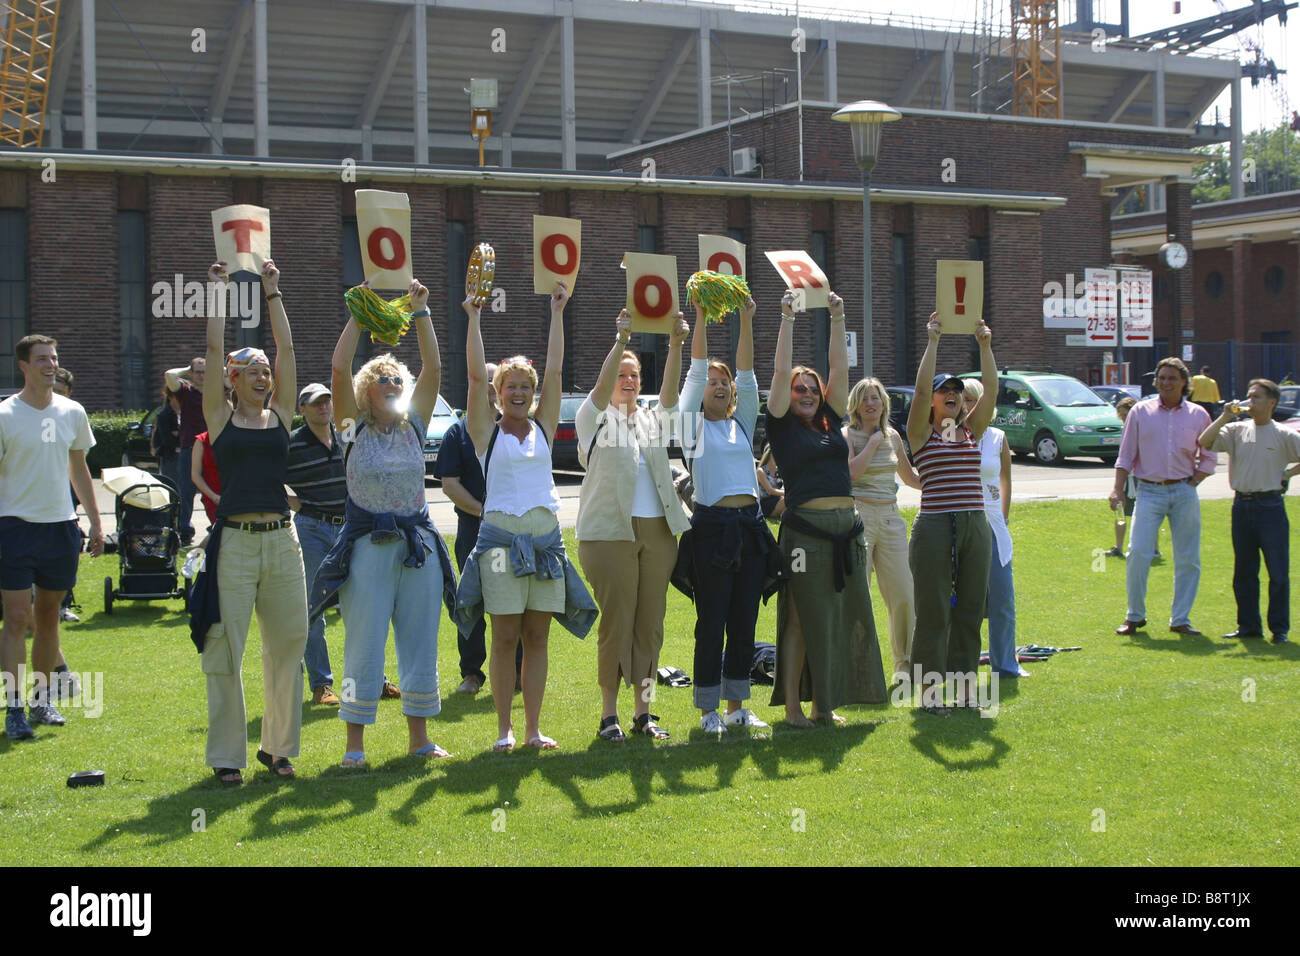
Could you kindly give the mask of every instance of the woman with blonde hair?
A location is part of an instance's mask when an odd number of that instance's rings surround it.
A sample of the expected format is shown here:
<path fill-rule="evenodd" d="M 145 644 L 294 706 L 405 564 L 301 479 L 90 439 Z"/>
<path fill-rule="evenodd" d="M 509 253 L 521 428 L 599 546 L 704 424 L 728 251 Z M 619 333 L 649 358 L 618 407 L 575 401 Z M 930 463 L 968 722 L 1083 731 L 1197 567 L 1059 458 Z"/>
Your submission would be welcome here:
<path fill-rule="evenodd" d="M 467 316 L 467 428 L 483 471 L 486 488 L 479 537 L 464 569 L 455 618 L 462 630 L 472 629 L 484 612 L 491 615 L 492 637 L 489 674 L 498 720 L 498 738 L 492 749 L 501 753 L 515 749 L 511 713 L 516 647 L 523 642 L 522 680 L 527 745 L 542 750 L 558 749 L 558 743 L 540 731 L 540 716 L 547 676 L 547 643 L 552 615 L 579 637 L 585 636 L 596 616 L 595 606 L 567 557 L 557 519 L 559 500 L 552 473 L 552 443 L 560 412 L 564 350 L 564 309 L 570 297 L 565 285 L 558 282 L 552 300 L 546 363 L 539 396 L 537 371 L 524 355 L 506 359 L 497 368 L 494 382 L 502 414 L 495 424 L 487 400 L 487 380 L 480 321 L 481 306 L 470 296 L 462 304 Z"/>
<path fill-rule="evenodd" d="M 671 334 L 659 405 L 651 411 L 638 405 L 642 367 L 635 353 L 625 348 L 630 336 L 631 313 L 624 308 L 616 320 L 616 340 L 605 359 L 595 385 L 578 410 L 575 423 L 580 457 L 585 467 L 576 526 L 580 558 L 600 610 L 597 657 L 602 709 L 597 736 L 615 743 L 626 739 L 618 719 L 617 704 L 620 680 L 635 691 L 632 732 L 660 740 L 670 737 L 648 710 L 662 643 L 667 590 L 677 554 L 676 537 L 690 525 L 673 484 L 667 450 L 671 418 L 677 411 L 682 345 L 689 328 L 679 313 Z"/>
<path fill-rule="evenodd" d="M 989 651 L 991 668 L 1002 678 L 1028 677 L 1030 673 L 1019 665 L 1016 650 L 1016 618 L 1012 564 L 1013 548 L 1008 526 L 1011 495 L 1011 453 L 1002 430 L 990 425 L 979 440 L 981 481 L 985 512 L 992 535 L 992 548 L 988 584 L 986 616 L 989 622 Z M 982 382 L 966 378 L 963 391 L 964 419 L 972 413 L 983 395 Z"/>
<path fill-rule="evenodd" d="M 855 512 L 848 463 L 848 446 L 839 426 L 848 407 L 848 360 L 844 303 L 834 292 L 828 296 L 831 322 L 828 383 L 809 367 L 791 367 L 795 294 L 787 293 L 782 301 L 782 318 L 767 409 L 767 435 L 785 483 L 787 507 L 781 522 L 779 543 L 792 571 L 778 599 L 778 663 L 772 705 L 785 704 L 787 723 L 804 728 L 819 719 L 843 722 L 833 711 L 839 705 L 885 702 L 887 693 L 870 599 L 863 523 Z M 809 718 L 802 713 L 801 700 L 813 701 Z"/>
<path fill-rule="evenodd" d="M 888 418 L 889 400 L 883 384 L 877 378 L 867 378 L 854 385 L 848 400 L 850 422 L 842 431 L 849 448 L 849 468 L 855 508 L 863 524 L 869 559 L 888 610 L 890 641 L 895 681 L 906 678 L 909 672 L 912 635 L 915 624 L 915 611 L 912 574 L 909 566 L 907 529 L 898 509 L 896 475 L 908 486 L 920 490 L 920 479 L 907 456 L 901 435 L 890 426 Z"/>
<path fill-rule="evenodd" d="M 437 665 L 437 642 L 442 603 L 453 607 L 456 583 L 445 544 L 430 520 L 425 497 L 423 449 L 428 421 L 434 410 L 441 381 L 441 357 L 427 302 L 428 290 L 415 279 L 408 290 L 422 363 L 418 379 L 390 353 L 371 358 L 355 375 L 350 374 L 361 329 L 356 317 L 350 317 L 333 351 L 331 384 L 335 423 L 343 442 L 347 493 L 344 528 L 321 564 L 312 587 L 312 617 L 321 613 L 337 593 L 345 625 L 344 676 L 339 715 L 347 727 L 342 767 L 365 767 L 364 732 L 376 720 L 378 700 L 383 696 L 385 648 L 391 623 L 398 664 L 402 709 L 407 725 L 409 755 L 442 759 L 450 754 L 429 739 L 427 720 L 441 712 Z"/>

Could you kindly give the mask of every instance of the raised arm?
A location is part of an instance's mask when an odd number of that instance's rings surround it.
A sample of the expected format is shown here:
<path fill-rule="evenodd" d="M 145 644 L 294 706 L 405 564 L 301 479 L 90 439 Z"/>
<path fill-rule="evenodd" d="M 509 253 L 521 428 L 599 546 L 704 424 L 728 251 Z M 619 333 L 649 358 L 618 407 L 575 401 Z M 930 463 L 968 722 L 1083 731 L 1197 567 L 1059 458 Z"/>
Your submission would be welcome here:
<path fill-rule="evenodd" d="M 417 378 L 411 398 L 411 408 L 427 423 L 432 416 L 440 388 L 442 367 L 438 342 L 427 304 L 429 290 L 416 280 L 412 280 L 409 292 L 413 308 L 412 317 L 415 322 L 422 366 Z"/>
<path fill-rule="evenodd" d="M 559 282 L 551 298 L 551 317 L 545 371 L 542 380 L 540 400 L 536 416 L 537 421 L 552 440 L 558 423 L 561 404 L 565 340 L 564 335 L 564 309 L 569 299 L 569 292 L 564 283 Z"/>
<path fill-rule="evenodd" d="M 494 423 L 488 401 L 486 364 L 480 326 L 481 309 L 470 296 L 461 303 L 468 317 L 466 336 L 467 374 L 467 386 L 466 427 L 477 454 L 485 454 Z"/>
<path fill-rule="evenodd" d="M 225 398 L 224 387 L 225 379 L 224 332 L 225 324 L 224 307 L 226 299 L 224 293 L 225 285 L 229 280 L 225 261 L 219 261 L 210 266 L 208 273 L 209 282 L 221 290 L 210 305 L 214 307 L 207 320 L 206 331 L 206 368 L 212 372 L 204 375 L 203 396 L 204 417 L 212 440 L 216 439 L 230 419 L 231 407 Z"/>
<path fill-rule="evenodd" d="M 352 423 L 354 427 L 359 413 L 353 388 L 352 366 L 361 331 L 360 327 L 354 318 L 350 316 L 336 344 L 331 363 L 331 386 L 334 414 L 334 425 L 342 431 L 347 429 L 348 423 Z"/>
<path fill-rule="evenodd" d="M 919 364 L 913 397 L 907 421 L 907 436 L 910 447 L 915 450 L 919 450 L 927 439 L 931 428 L 930 417 L 932 403 L 937 347 L 941 333 L 941 326 L 937 318 L 937 313 L 932 313 L 927 327 L 928 341 Z"/>
<path fill-rule="evenodd" d="M 682 355 L 683 342 L 691 330 L 682 313 L 676 315 L 674 327 L 670 335 L 670 342 L 664 368 L 662 385 L 660 395 L 660 406 L 665 409 L 675 408 L 678 402 L 681 377 Z"/>
<path fill-rule="evenodd" d="M 991 330 L 982 321 L 975 334 L 980 348 L 982 395 L 968 418 L 968 426 L 976 440 L 980 438 L 995 416 L 998 384 L 996 363 L 991 347 Z"/>
<path fill-rule="evenodd" d="M 176 392 L 180 390 L 182 378 L 189 370 L 189 366 L 181 366 L 181 367 L 166 370 L 164 374 L 167 389 L 171 392 Z M 209 277 L 212 273 L 210 269 Z"/>
<path fill-rule="evenodd" d="M 278 286 L 280 274 L 273 261 L 268 259 L 263 264 L 262 281 L 266 296 L 276 350 L 275 363 L 275 389 L 271 399 L 271 405 L 286 428 L 291 424 L 296 408 L 297 387 L 296 382 L 296 360 L 291 331 Z"/>
<path fill-rule="evenodd" d="M 596 382 L 589 395 L 592 404 L 598 412 L 603 411 L 608 405 L 616 386 L 623 353 L 630 338 L 630 329 L 631 313 L 625 307 L 616 318 L 616 340 L 603 363 Z"/>
<path fill-rule="evenodd" d="M 845 308 L 843 300 L 832 291 L 829 296 L 831 326 L 829 335 L 827 395 L 826 400 L 833 411 L 841 417 L 846 413 L 849 390 L 847 343 L 844 324 L 845 318 Z"/>
<path fill-rule="evenodd" d="M 740 310 L 740 327 L 735 360 L 737 373 L 743 370 L 750 370 L 754 369 L 753 320 L 756 310 L 756 304 L 751 296 Z"/>
<path fill-rule="evenodd" d="M 784 417 L 789 408 L 792 361 L 792 340 L 795 315 L 793 306 L 795 297 L 793 291 L 787 291 L 781 302 L 782 321 L 775 352 L 773 374 L 767 406 L 769 412 L 775 419 Z"/>
<path fill-rule="evenodd" d="M 703 307 L 696 304 L 696 321 L 692 336 L 691 359 L 707 359 L 707 323 L 704 312 Z"/>

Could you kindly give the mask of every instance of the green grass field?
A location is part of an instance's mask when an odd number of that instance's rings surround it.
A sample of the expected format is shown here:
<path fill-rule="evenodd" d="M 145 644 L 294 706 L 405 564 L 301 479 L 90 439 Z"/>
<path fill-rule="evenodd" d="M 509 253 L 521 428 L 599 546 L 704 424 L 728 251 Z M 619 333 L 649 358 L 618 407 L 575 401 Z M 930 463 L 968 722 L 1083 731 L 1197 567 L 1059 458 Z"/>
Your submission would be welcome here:
<path fill-rule="evenodd" d="M 64 626 L 63 646 L 74 671 L 103 673 L 103 713 L 94 720 L 66 706 L 67 727 L 39 729 L 35 742 L 0 741 L 0 845 L 6 863 L 55 865 L 612 864 L 1295 865 L 1300 858 L 1297 680 L 1300 646 L 1223 642 L 1217 636 L 1235 628 L 1228 501 L 1203 504 L 1202 581 L 1192 620 L 1207 636 L 1182 639 L 1166 630 L 1173 570 L 1170 558 L 1151 569 L 1147 631 L 1131 639 L 1113 635 L 1125 612 L 1123 561 L 1093 557 L 1114 540 L 1105 502 L 1018 504 L 1012 513 L 1020 644 L 1083 645 L 1085 650 L 1029 665 L 1031 679 L 1002 682 L 999 713 L 992 719 L 961 711 L 944 720 L 891 706 L 844 708 L 847 726 L 800 731 L 781 724 L 765 688 L 755 687 L 756 712 L 775 726 L 769 739 L 703 739 L 688 690 L 660 688 L 653 708 L 674 737 L 660 744 L 638 738 L 619 746 L 596 740 L 595 632 L 582 642 L 553 627 L 543 730 L 561 742 L 560 752 L 488 753 L 496 728 L 489 689 L 470 699 L 451 693 L 459 681 L 454 633 L 444 615 L 439 653 L 444 712 L 430 723 L 432 737 L 456 756 L 436 763 L 408 757 L 399 702 L 384 702 L 367 739 L 369 770 L 339 769 L 345 734 L 334 709 L 306 706 L 298 780 L 282 784 L 254 762 L 242 789 L 222 789 L 203 764 L 206 720 L 204 681 L 179 603 L 118 604 L 112 617 L 102 613 L 103 578 L 118 575 L 117 556 L 83 560 L 78 598 L 85 606 L 82 624 Z M 662 663 L 692 670 L 693 607 L 671 591 Z M 251 759 L 258 739 L 263 691 L 255 635 L 244 661 Z M 341 682 L 343 627 L 332 613 L 327 631 L 337 688 Z M 68 773 L 104 769 L 107 786 L 69 790 Z M 760 615 L 758 639 L 774 639 L 775 600 Z M 890 662 L 883 604 L 874 602 L 887 674 Z M 516 732 L 522 732 L 522 699 L 516 698 Z M 1290 517 L 1300 524 L 1300 508 L 1292 495 Z M 620 711 L 627 726 L 630 690 Z M 1161 550 L 1172 552 L 1166 525 Z"/>

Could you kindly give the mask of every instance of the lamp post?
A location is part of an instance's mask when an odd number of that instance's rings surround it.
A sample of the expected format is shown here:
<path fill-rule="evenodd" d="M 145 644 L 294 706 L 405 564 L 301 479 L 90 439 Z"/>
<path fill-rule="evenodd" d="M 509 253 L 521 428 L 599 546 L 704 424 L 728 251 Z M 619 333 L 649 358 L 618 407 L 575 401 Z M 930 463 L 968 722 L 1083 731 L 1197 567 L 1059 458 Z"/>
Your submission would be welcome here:
<path fill-rule="evenodd" d="M 883 102 L 864 100 L 849 104 L 832 115 L 833 120 L 850 123 L 854 156 L 863 174 L 863 265 L 864 359 L 863 372 L 865 378 L 873 375 L 872 360 L 871 244 L 870 211 L 870 187 L 871 173 L 877 161 L 884 123 L 900 119 L 902 114 Z"/>

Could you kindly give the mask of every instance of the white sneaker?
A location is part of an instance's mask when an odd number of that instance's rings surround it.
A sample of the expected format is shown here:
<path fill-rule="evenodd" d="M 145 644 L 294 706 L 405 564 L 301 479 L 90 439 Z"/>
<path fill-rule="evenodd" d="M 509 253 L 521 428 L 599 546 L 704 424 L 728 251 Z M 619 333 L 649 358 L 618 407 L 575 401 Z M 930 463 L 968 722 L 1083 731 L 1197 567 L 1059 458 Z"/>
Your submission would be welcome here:
<path fill-rule="evenodd" d="M 729 728 L 740 727 L 754 728 L 756 729 L 769 728 L 769 725 L 761 720 L 749 708 L 741 708 L 725 716 L 724 724 Z"/>
<path fill-rule="evenodd" d="M 80 617 L 70 609 L 65 607 L 60 609 L 60 620 L 63 622 L 73 623 L 80 622 Z"/>
<path fill-rule="evenodd" d="M 723 720 L 715 710 L 705 715 L 701 719 L 701 729 L 707 733 L 720 735 L 724 734 L 725 728 Z"/>

